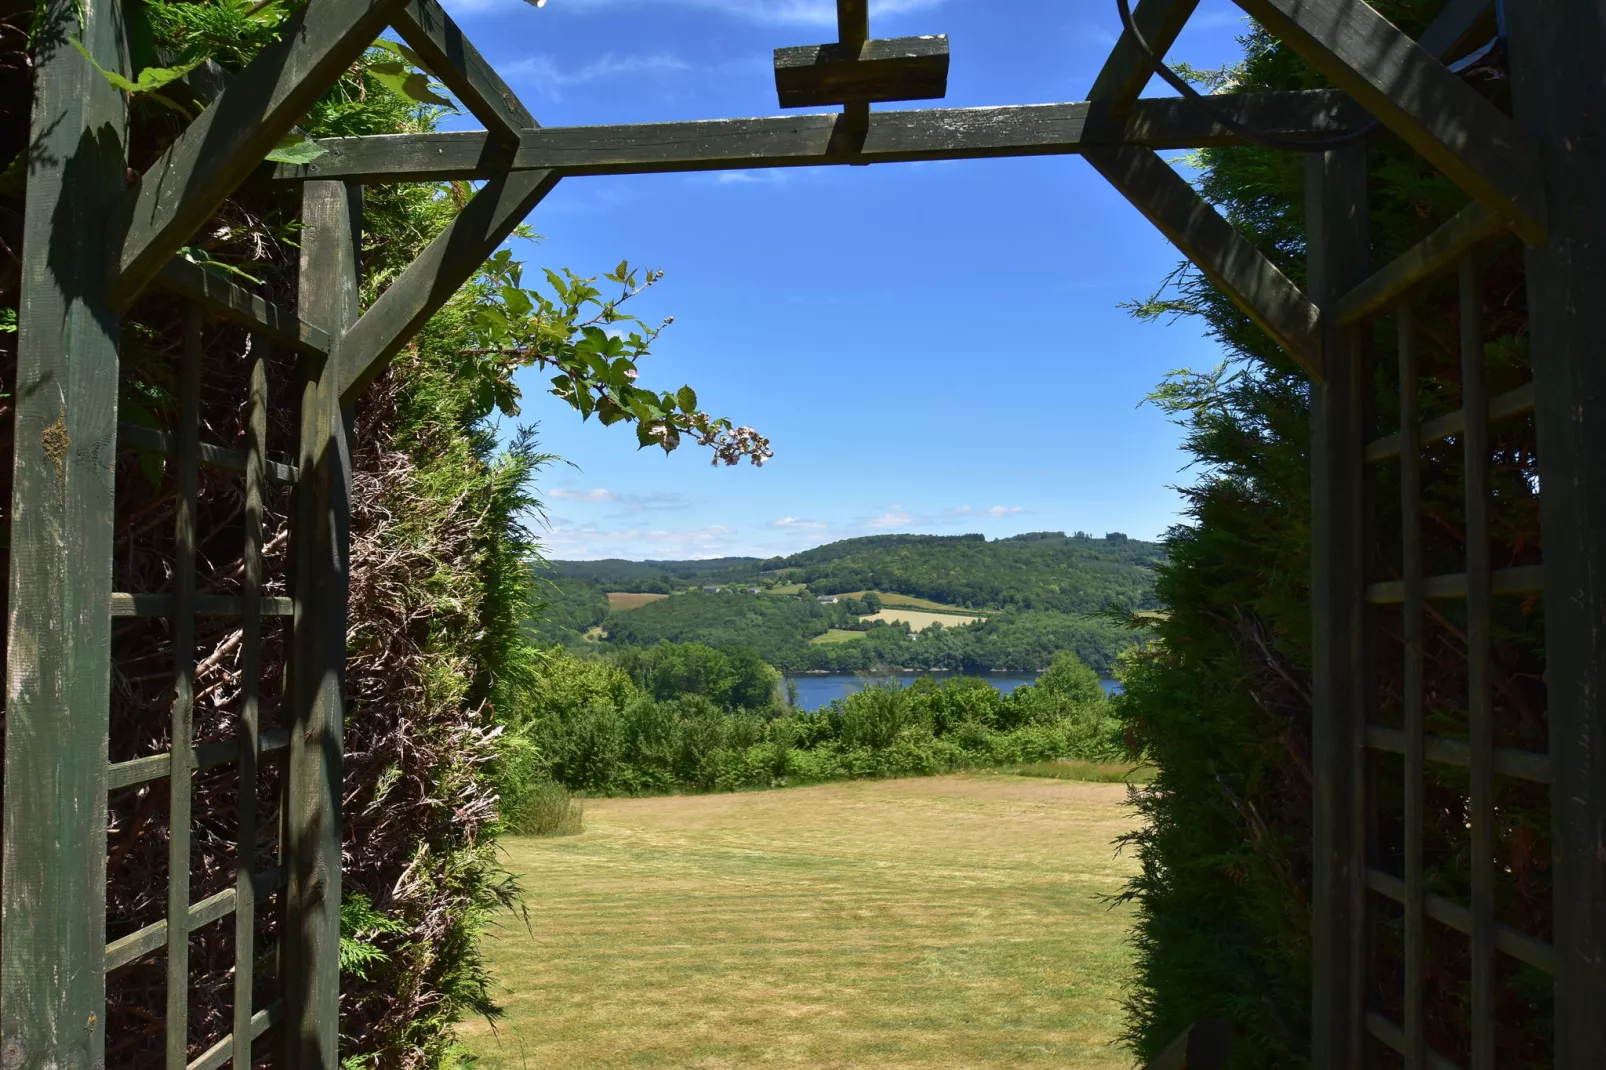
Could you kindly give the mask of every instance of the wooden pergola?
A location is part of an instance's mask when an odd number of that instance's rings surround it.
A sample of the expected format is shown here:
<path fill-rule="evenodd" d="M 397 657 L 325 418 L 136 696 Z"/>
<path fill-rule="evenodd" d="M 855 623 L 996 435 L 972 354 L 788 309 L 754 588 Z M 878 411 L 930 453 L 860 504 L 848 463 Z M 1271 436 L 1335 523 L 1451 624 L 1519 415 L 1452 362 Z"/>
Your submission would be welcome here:
<path fill-rule="evenodd" d="M 776 52 L 777 89 L 785 106 L 842 105 L 838 114 L 543 129 L 434 0 L 309 0 L 136 182 L 127 176 L 127 101 L 66 40 L 75 34 L 104 69 L 127 71 L 120 6 L 48 0 L 40 30 L 28 189 L 16 407 L 0 979 L 0 1067 L 104 1067 L 105 974 L 165 947 L 168 1070 L 250 1066 L 252 1040 L 275 1029 L 278 1066 L 332 1070 L 337 1065 L 342 738 L 350 496 L 349 406 L 401 348 L 564 177 L 1071 154 L 1084 157 L 1310 375 L 1312 405 L 1315 839 L 1312 1063 L 1319 1070 L 1358 1070 L 1378 1040 L 1415 1068 L 1456 1065 L 1429 1048 L 1421 1012 L 1425 927 L 1458 929 L 1470 945 L 1471 1070 L 1491 1070 L 1499 958 L 1509 956 L 1554 976 L 1556 1068 L 1606 1066 L 1606 379 L 1597 316 L 1606 303 L 1606 11 L 1597 0 L 1450 0 L 1426 34 L 1413 41 L 1361 0 L 1239 0 L 1240 6 L 1327 77 L 1334 90 L 1139 99 L 1198 0 L 1142 0 L 1084 102 L 995 108 L 871 111 L 872 103 L 943 95 L 949 64 L 945 38 L 870 40 L 866 0 L 838 0 L 838 42 Z M 107 761 L 112 618 L 167 617 L 182 643 L 202 614 L 240 618 L 249 673 L 265 616 L 293 620 L 289 732 L 263 733 L 248 681 L 235 740 L 193 743 L 193 659 L 177 658 L 172 752 L 116 764 Z M 1472 295 L 1478 246 L 1508 232 L 1525 242 L 1533 383 L 1489 398 L 1475 301 L 1464 301 L 1463 410 L 1425 423 L 1418 415 L 1411 345 L 1401 345 L 1401 427 L 1369 442 L 1362 419 L 1371 326 L 1428 281 L 1456 271 Z M 265 157 L 376 38 L 391 26 L 485 127 L 482 131 L 337 139 L 307 165 L 262 165 Z M 1297 286 L 1166 163 L 1157 150 L 1244 144 L 1255 138 L 1305 151 L 1308 177 L 1308 287 Z M 197 416 L 203 318 L 223 318 L 298 356 L 304 376 L 295 454 L 271 460 L 264 442 L 265 369 L 257 364 L 247 450 L 200 442 Z M 196 903 L 189 894 L 189 798 L 196 771 L 236 763 L 245 786 L 270 759 L 286 768 L 280 865 L 263 873 L 243 851 L 234 888 Z M 1421 828 L 1423 768 L 1441 762 L 1469 771 L 1471 902 L 1429 894 L 1418 835 L 1397 874 L 1374 863 L 1368 753 L 1404 756 L 1406 829 Z M 234 191 L 248 181 L 299 187 L 303 223 L 298 307 L 283 308 L 176 255 Z M 107 792 L 164 781 L 174 819 L 166 920 L 107 944 L 105 919 Z M 119 444 L 171 456 L 180 494 L 173 587 L 156 593 L 112 590 L 113 460 Z M 366 182 L 482 181 L 453 223 L 365 310 L 359 307 L 359 191 Z M 1421 244 L 1388 265 L 1370 262 L 1366 140 L 1375 121 L 1466 191 L 1469 206 Z M 1496 775 L 1549 784 L 1554 848 L 1554 933 L 1545 941 L 1505 924 L 1494 905 Z M 1490 685 L 1491 599 L 1515 591 L 1543 595 L 1551 753 L 1496 748 Z M 119 346 L 124 312 L 150 286 L 187 302 L 182 421 L 168 432 L 118 422 Z M 1497 572 L 1488 558 L 1488 424 L 1532 413 L 1539 431 L 1544 565 Z M 196 470 L 203 464 L 241 472 L 252 526 L 240 596 L 201 596 L 195 586 Z M 1425 730 L 1419 622 L 1430 599 L 1465 600 L 1471 686 L 1468 740 L 1441 740 Z M 1423 575 L 1419 509 L 1424 446 L 1453 436 L 1466 452 L 1467 554 L 1463 573 Z M 233 1032 L 193 1059 L 187 1048 L 187 933 L 233 917 L 238 940 Z M 1407 710 L 1404 730 L 1373 725 L 1365 615 L 1377 603 L 1405 607 Z M 1403 580 L 1369 573 L 1368 469 L 1397 463 L 1404 489 Z M 1404 1020 L 1379 1012 L 1366 925 L 1381 901 L 1403 910 L 1406 948 Z M 294 485 L 292 598 L 262 594 L 261 496 L 270 485 Z M 284 905 L 278 1002 L 257 1008 L 252 992 L 252 912 L 274 891 Z M 1515 114 L 1492 105 L 1452 68 L 1498 34 L 1509 58 Z M 241 789 L 239 843 L 257 838 L 254 791 Z"/>

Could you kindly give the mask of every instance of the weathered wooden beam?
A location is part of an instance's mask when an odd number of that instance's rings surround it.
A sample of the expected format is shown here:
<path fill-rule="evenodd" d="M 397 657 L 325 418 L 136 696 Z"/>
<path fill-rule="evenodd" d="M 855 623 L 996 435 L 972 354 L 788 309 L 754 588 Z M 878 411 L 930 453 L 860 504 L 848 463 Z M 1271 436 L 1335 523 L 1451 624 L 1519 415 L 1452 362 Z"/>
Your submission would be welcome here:
<path fill-rule="evenodd" d="M 1419 285 L 1453 268 L 1467 252 L 1505 229 L 1505 223 L 1475 201 L 1424 239 L 1365 280 L 1337 301 L 1335 313 L 1341 326 L 1348 326 L 1384 311 Z"/>
<path fill-rule="evenodd" d="M 1606 85 L 1599 58 L 1606 53 L 1606 8 L 1596 0 L 1526 0 L 1506 5 L 1513 100 L 1519 123 L 1538 143 L 1554 218 L 1547 241 L 1528 251 L 1526 280 L 1529 340 L 1535 387 L 1545 584 L 1543 601 L 1549 741 L 1554 763 L 1551 815 L 1553 926 L 1556 960 L 1554 999 L 1554 1065 L 1559 1068 L 1599 1066 L 1606 1045 L 1606 872 L 1601 845 L 1606 844 L 1606 463 L 1606 360 L 1602 359 L 1601 315 L 1606 306 Z"/>
<path fill-rule="evenodd" d="M 164 265 L 152 282 L 162 289 L 199 304 L 219 318 L 261 333 L 274 341 L 303 352 L 328 353 L 332 341 L 327 331 L 301 320 L 298 316 L 187 260 L 174 258 Z"/>
<path fill-rule="evenodd" d="M 1083 157 L 1178 247 L 1210 280 L 1316 380 L 1322 376 L 1318 309 L 1289 278 L 1152 150 L 1131 147 L 1087 149 Z"/>
<path fill-rule="evenodd" d="M 388 288 L 340 339 L 341 367 L 339 395 L 344 405 L 353 402 L 364 387 L 382 372 L 389 360 L 472 275 L 560 180 L 555 172 L 519 172 L 494 178 L 469 200 L 455 219 Z"/>
<path fill-rule="evenodd" d="M 1154 74 L 1150 61 L 1132 35 L 1124 28 L 1089 92 L 1089 99 L 1103 103 L 1117 116 L 1126 114 Z M 1163 58 L 1197 7 L 1199 0 L 1144 0 L 1133 9 L 1133 23 L 1156 56 Z"/>
<path fill-rule="evenodd" d="M 408 0 L 396 14 L 394 28 L 435 76 L 480 120 L 497 140 L 509 143 L 517 142 L 522 130 L 539 126 L 512 90 L 465 36 L 436 0 Z"/>
<path fill-rule="evenodd" d="M 849 160 L 833 153 L 841 115 L 811 115 L 614 126 L 552 127 L 524 132 L 517 149 L 507 149 L 482 131 L 323 139 L 325 155 L 306 165 L 275 165 L 264 169 L 264 175 L 283 182 L 336 178 L 367 183 L 485 179 L 509 170 L 555 170 L 565 176 L 606 175 L 1010 157 L 1075 154 L 1089 145 L 1133 145 L 1158 149 L 1239 145 L 1244 140 L 1180 98 L 1140 99 L 1125 119 L 1112 119 L 1088 102 L 970 109 L 922 109 L 872 114 L 863 149 Z M 1366 120 L 1363 112 L 1340 91 L 1228 94 L 1215 98 L 1217 107 L 1241 122 L 1280 136 L 1326 136 L 1352 129 Z"/>
<path fill-rule="evenodd" d="M 1368 709 L 1366 623 L 1367 551 L 1373 541 L 1367 515 L 1364 414 L 1371 384 L 1365 332 L 1327 322 L 1321 328 L 1321 350 L 1325 377 L 1310 386 L 1311 444 L 1312 767 L 1315 772 L 1312 807 L 1312 1070 L 1347 1070 L 1364 1065 L 1364 1007 L 1366 932 L 1365 840 L 1368 827 L 1364 735 Z M 1364 143 L 1307 157 L 1307 247 L 1310 294 L 1324 308 L 1368 274 L 1370 257 L 1367 156 Z"/>
<path fill-rule="evenodd" d="M 292 594 L 295 600 L 287 698 L 290 738 L 284 782 L 282 854 L 287 880 L 279 948 L 280 986 L 288 1003 L 277 1066 L 333 1070 L 339 1060 L 339 970 L 343 748 L 351 477 L 350 451 L 338 390 L 342 346 L 338 341 L 329 358 L 303 357 L 298 459 L 291 539 Z M 336 181 L 303 186 L 300 279 L 300 306 L 330 325 L 344 327 L 355 319 L 359 305 L 360 190 Z"/>
<path fill-rule="evenodd" d="M 106 609 L 112 586 L 115 442 L 118 406 L 120 321 L 107 305 L 106 221 L 125 190 L 126 101 L 67 41 L 75 36 L 103 68 L 122 71 L 125 36 L 122 5 L 53 0 L 36 9 L 33 89 L 17 332 L 12 495 L 10 500 L 3 842 L 0 883 L 0 1063 L 26 1067 L 104 1067 L 106 1001 L 104 979 L 108 722 L 112 625 Z"/>
<path fill-rule="evenodd" d="M 836 7 L 840 42 L 847 44 L 865 42 L 869 37 L 869 15 L 868 0 L 836 0 Z"/>
<path fill-rule="evenodd" d="M 841 104 L 936 99 L 946 96 L 950 60 L 948 40 L 945 36 L 925 36 L 775 49 L 774 59 L 775 77 L 780 107 L 791 108 Z"/>
<path fill-rule="evenodd" d="M 119 239 L 114 244 L 113 302 L 124 307 L 160 270 L 275 145 L 384 29 L 401 0 L 311 0 L 287 18 L 279 41 L 264 48 L 144 174 L 124 198 Z"/>
<path fill-rule="evenodd" d="M 1543 178 L 1533 141 L 1512 120 L 1362 0 L 1237 0 L 1238 4 L 1379 119 L 1474 198 L 1504 220 L 1531 245 L 1544 241 L 1546 212 Z"/>

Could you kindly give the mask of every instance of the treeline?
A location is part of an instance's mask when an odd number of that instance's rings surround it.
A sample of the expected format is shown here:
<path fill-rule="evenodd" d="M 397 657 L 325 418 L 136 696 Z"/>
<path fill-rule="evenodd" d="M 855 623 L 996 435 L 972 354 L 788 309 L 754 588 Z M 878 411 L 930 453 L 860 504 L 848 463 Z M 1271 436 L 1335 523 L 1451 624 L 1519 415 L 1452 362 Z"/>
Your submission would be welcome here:
<path fill-rule="evenodd" d="M 777 687 L 779 675 L 750 652 L 722 652 L 692 643 L 628 652 L 620 659 L 582 658 L 558 649 L 550 653 L 529 704 L 512 730 L 521 765 L 512 772 L 506 810 L 516 827 L 521 809 L 536 805 L 550 781 L 593 795 L 631 795 L 732 790 L 864 777 L 929 775 L 961 769 L 1070 758 L 1105 761 L 1120 752 L 1119 734 L 1098 676 L 1068 653 L 1059 657 L 1034 686 L 1021 687 L 1007 697 L 982 680 L 971 678 L 871 686 L 816 713 L 787 710 Z"/>
<path fill-rule="evenodd" d="M 736 557 L 704 560 L 676 561 L 631 561 L 616 559 L 589 561 L 554 561 L 547 564 L 548 573 L 553 579 L 586 581 L 599 585 L 603 590 L 666 594 L 695 585 L 710 585 L 759 582 L 761 558 Z"/>
<path fill-rule="evenodd" d="M 1130 611 L 1155 608 L 1152 567 L 1164 557 L 1162 547 L 1114 533 L 1098 540 L 1086 534 L 1032 533 L 1028 536 L 988 541 L 980 536 L 877 536 L 848 540 L 762 563 L 764 572 L 783 571 L 790 580 L 806 583 L 815 595 L 865 590 L 889 591 L 973 609 L 1051 610 L 1066 613 L 1091 613 L 1111 605 Z"/>

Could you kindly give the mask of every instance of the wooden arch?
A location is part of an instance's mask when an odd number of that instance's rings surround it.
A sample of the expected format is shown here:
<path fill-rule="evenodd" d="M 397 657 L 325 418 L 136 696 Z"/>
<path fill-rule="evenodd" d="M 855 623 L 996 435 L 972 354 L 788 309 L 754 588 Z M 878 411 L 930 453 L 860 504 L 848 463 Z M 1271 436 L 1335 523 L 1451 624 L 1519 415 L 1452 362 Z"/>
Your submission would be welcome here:
<path fill-rule="evenodd" d="M 841 114 L 624 126 L 541 128 L 434 0 L 309 0 L 143 176 L 127 182 L 125 100 L 70 46 L 74 34 L 104 69 L 127 68 L 119 5 L 49 0 L 40 32 L 30 154 L 16 408 L 0 977 L 0 1067 L 104 1067 L 105 972 L 165 946 L 169 950 L 168 1070 L 249 1065 L 252 1039 L 277 1029 L 278 1066 L 333 1069 L 337 1063 L 341 763 L 350 474 L 345 408 L 563 177 L 591 175 L 1065 154 L 1081 154 L 1309 373 L 1312 388 L 1315 840 L 1312 1058 L 1318 1070 L 1358 1070 L 1381 1041 L 1413 1068 L 1456 1065 L 1429 1047 L 1420 1012 L 1422 929 L 1448 925 L 1470 941 L 1471 1070 L 1493 1070 L 1492 1017 L 1501 955 L 1554 975 L 1556 1068 L 1606 1065 L 1606 722 L 1601 714 L 1606 635 L 1606 370 L 1595 320 L 1606 296 L 1606 125 L 1606 11 L 1594 0 L 1525 0 L 1506 11 L 1516 114 L 1502 113 L 1447 67 L 1493 34 L 1490 0 L 1449 0 L 1434 26 L 1414 42 L 1361 0 L 1238 0 L 1241 7 L 1323 73 L 1335 90 L 1215 96 L 1220 122 L 1185 99 L 1139 98 L 1153 71 L 1145 47 L 1123 32 L 1085 102 L 1014 107 L 871 112 L 871 102 L 940 94 L 948 66 L 945 40 L 871 41 L 866 0 L 838 0 L 839 42 L 777 53 L 777 85 L 787 103 L 845 105 Z M 1370 264 L 1364 141 L 1309 154 L 1309 291 L 1299 288 L 1165 163 L 1156 150 L 1243 144 L 1242 126 L 1285 139 L 1322 139 L 1358 129 L 1373 116 L 1466 191 L 1468 207 L 1419 246 L 1380 268 Z M 1371 322 L 1442 272 L 1472 273 L 1477 246 L 1506 231 L 1526 242 L 1533 384 L 1492 399 L 1481 391 L 1482 337 L 1467 323 L 1463 409 L 1422 423 L 1406 388 L 1397 432 L 1366 441 L 1362 374 Z M 113 617 L 168 617 L 179 635 L 201 615 L 237 615 L 250 643 L 267 616 L 293 619 L 291 727 L 279 737 L 258 730 L 249 693 L 235 740 L 196 747 L 188 727 L 194 664 L 178 664 L 172 753 L 112 765 L 106 758 Z M 394 29 L 485 126 L 484 131 L 337 139 L 310 165 L 261 165 L 263 158 L 387 26 Z M 1372 724 L 1367 606 L 1400 603 L 1409 623 L 1430 599 L 1465 599 L 1472 684 L 1467 740 L 1438 739 L 1424 730 L 1419 651 L 1405 729 Z M 221 317 L 301 356 L 307 371 L 294 464 L 269 462 L 261 439 L 262 369 L 254 380 L 250 446 L 239 453 L 199 441 L 195 416 L 201 317 Z M 188 895 L 186 814 L 194 771 L 235 762 L 245 783 L 274 752 L 288 764 L 281 866 L 261 873 L 244 861 L 234 888 L 196 903 Z M 1406 825 L 1421 821 L 1421 770 L 1437 762 L 1468 769 L 1473 896 L 1461 904 L 1428 893 L 1418 846 L 1398 874 L 1378 867 L 1369 837 L 1368 753 L 1404 755 Z M 1458 437 L 1467 453 L 1468 559 L 1461 574 L 1424 576 L 1408 498 L 1403 579 L 1386 581 L 1368 572 L 1367 466 L 1398 462 L 1408 494 L 1418 492 L 1424 443 Z M 299 187 L 304 225 L 299 308 L 286 310 L 176 255 L 233 191 L 249 180 Z M 283 890 L 282 1002 L 254 1010 L 249 969 L 237 971 L 233 1032 L 193 1059 L 185 1047 L 186 933 L 234 915 L 247 957 L 254 904 Z M 104 916 L 107 791 L 165 780 L 176 824 L 166 920 L 108 944 Z M 483 180 L 458 217 L 366 312 L 359 308 L 354 191 L 366 182 Z M 119 443 L 173 456 L 181 489 L 175 584 L 168 592 L 114 592 L 111 577 L 113 455 Z M 1500 921 L 1493 892 L 1496 775 L 1550 784 L 1555 874 L 1554 933 L 1544 941 Z M 1512 591 L 1544 596 L 1550 753 L 1496 748 L 1488 675 L 1491 598 Z M 120 316 L 148 286 L 188 303 L 183 425 L 162 433 L 118 423 Z M 1488 557 L 1487 424 L 1533 412 L 1542 445 L 1544 565 L 1495 572 Z M 240 597 L 198 595 L 193 571 L 195 472 L 199 464 L 242 470 L 257 531 Z M 1402 907 L 1408 948 L 1403 1021 L 1378 1010 L 1367 955 L 1367 916 L 1385 899 Z M 296 487 L 293 597 L 269 598 L 259 590 L 261 493 L 272 482 Z M 1163 56 L 1198 0 L 1143 0 L 1133 17 L 1150 50 Z M 1401 345 L 1402 384 L 1413 383 L 1408 345 Z"/>

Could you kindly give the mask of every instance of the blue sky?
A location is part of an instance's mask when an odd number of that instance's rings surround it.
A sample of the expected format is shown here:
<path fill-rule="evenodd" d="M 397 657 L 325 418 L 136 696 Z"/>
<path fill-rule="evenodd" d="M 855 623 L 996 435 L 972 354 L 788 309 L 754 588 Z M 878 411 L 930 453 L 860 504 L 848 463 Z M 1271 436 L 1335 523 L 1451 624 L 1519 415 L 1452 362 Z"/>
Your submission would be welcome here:
<path fill-rule="evenodd" d="M 1003 535 L 1035 530 L 1117 531 L 1152 539 L 1178 518 L 1176 484 L 1187 480 L 1176 429 L 1142 399 L 1170 368 L 1212 366 L 1219 356 L 1196 324 L 1137 324 L 1118 303 L 1149 294 L 1180 256 L 1079 158 L 1062 157 L 752 172 L 566 179 L 529 220 L 543 240 L 514 247 L 527 263 L 601 275 L 623 258 L 668 273 L 636 306 L 643 319 L 675 318 L 642 368 L 642 383 L 667 390 L 691 383 L 705 408 L 770 436 L 777 456 L 763 468 L 715 468 L 696 446 L 638 452 L 632 431 L 583 423 L 529 375 L 523 419 L 539 422 L 542 447 L 570 461 L 542 479 L 550 557 L 682 558 L 791 552 L 839 538 L 890 531 Z M 835 40 L 833 0 L 551 0 L 540 10 L 519 0 L 446 0 L 449 10 L 545 126 L 776 115 L 772 49 Z M 948 33 L 953 54 L 948 106 L 1083 100 L 1119 28 L 1113 0 L 872 0 L 872 36 Z M 1235 58 L 1242 14 L 1226 0 L 1206 0 L 1172 56 L 1212 66 Z"/>

